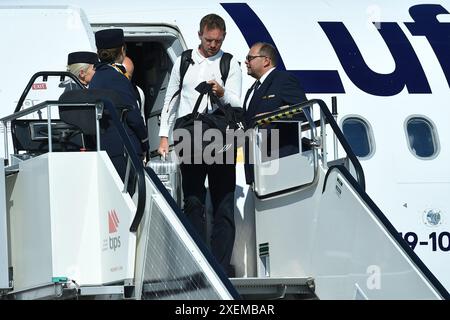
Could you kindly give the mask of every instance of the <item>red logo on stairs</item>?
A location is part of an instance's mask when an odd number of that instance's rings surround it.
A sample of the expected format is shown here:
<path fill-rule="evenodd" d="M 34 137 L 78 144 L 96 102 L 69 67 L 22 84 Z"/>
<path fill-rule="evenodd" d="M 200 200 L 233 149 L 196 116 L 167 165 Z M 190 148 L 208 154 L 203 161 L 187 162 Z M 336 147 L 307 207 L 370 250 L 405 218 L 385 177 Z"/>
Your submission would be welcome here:
<path fill-rule="evenodd" d="M 108 213 L 109 233 L 113 233 L 117 232 L 118 224 L 119 226 L 119 220 L 116 211 L 113 209 L 108 212 Z"/>

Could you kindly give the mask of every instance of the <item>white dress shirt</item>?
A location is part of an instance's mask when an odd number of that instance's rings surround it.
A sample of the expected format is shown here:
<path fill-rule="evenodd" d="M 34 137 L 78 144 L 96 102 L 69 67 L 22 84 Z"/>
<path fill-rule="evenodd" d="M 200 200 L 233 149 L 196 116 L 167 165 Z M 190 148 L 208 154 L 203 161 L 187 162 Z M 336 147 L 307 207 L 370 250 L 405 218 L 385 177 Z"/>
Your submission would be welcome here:
<path fill-rule="evenodd" d="M 275 68 L 274 66 L 273 68 L 269 69 L 259 80 L 260 84 L 258 88 L 262 85 L 264 81 L 268 76 Z M 249 95 L 246 101 L 246 109 L 247 109 L 254 94 L 254 92 L 257 90 L 252 90 Z"/>
<path fill-rule="evenodd" d="M 224 104 L 228 103 L 233 107 L 241 107 L 242 73 L 241 69 L 237 61 L 234 56 L 230 62 L 230 68 L 225 87 L 221 78 L 220 65 L 220 61 L 223 54 L 222 49 L 214 56 L 206 58 L 197 49 L 192 50 L 192 57 L 194 64 L 190 65 L 184 77 L 182 90 L 180 95 L 171 101 L 174 94 L 179 88 L 180 80 L 180 65 L 181 57 L 178 57 L 172 69 L 170 78 L 161 115 L 161 124 L 159 134 L 162 137 L 169 137 L 169 134 L 173 129 L 176 119 L 184 116 L 192 112 L 199 94 L 195 89 L 197 85 L 204 81 L 215 80 L 224 88 L 224 96 L 220 99 Z M 207 107 L 207 99 L 204 97 L 198 111 L 203 113 Z M 208 106 L 207 112 L 212 112 L 216 107 Z"/>

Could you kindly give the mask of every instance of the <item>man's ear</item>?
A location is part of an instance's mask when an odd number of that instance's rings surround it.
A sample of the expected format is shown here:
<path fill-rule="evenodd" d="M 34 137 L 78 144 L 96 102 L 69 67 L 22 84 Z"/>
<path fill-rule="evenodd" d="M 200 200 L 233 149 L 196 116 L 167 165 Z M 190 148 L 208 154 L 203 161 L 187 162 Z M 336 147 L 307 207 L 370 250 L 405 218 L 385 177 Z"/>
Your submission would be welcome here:
<path fill-rule="evenodd" d="M 224 32 L 223 37 L 224 40 L 226 36 L 226 32 Z"/>
<path fill-rule="evenodd" d="M 198 36 L 201 41 L 202 33 L 201 31 L 200 31 L 198 31 Z"/>

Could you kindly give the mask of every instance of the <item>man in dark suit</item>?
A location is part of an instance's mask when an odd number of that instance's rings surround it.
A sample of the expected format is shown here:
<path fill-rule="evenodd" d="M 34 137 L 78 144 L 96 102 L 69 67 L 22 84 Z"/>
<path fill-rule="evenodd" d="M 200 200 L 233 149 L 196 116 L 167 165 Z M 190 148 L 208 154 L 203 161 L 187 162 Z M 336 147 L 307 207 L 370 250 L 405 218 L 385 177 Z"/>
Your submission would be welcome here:
<path fill-rule="evenodd" d="M 304 92 L 295 76 L 286 71 L 280 71 L 275 69 L 277 65 L 277 51 L 271 44 L 258 42 L 254 44 L 250 49 L 245 61 L 247 68 L 247 73 L 257 80 L 247 92 L 244 102 L 245 115 L 248 128 L 254 128 L 254 118 L 263 114 L 275 111 L 283 106 L 297 104 L 307 100 Z M 266 129 L 279 129 L 279 158 L 298 152 L 298 125 L 294 123 L 292 124 L 282 124 L 282 128 L 275 124 L 267 126 Z M 253 167 L 246 158 L 245 170 L 247 184 L 253 183 Z M 304 116 L 302 115 L 295 120 L 305 120 Z"/>

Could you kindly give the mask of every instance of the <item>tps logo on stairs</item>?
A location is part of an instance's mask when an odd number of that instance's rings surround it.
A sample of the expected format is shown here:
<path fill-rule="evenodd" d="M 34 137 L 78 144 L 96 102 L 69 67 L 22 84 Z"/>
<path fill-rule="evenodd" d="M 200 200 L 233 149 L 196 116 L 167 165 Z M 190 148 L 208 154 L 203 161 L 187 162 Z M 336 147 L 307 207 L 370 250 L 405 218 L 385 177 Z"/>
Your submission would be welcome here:
<path fill-rule="evenodd" d="M 110 233 L 109 240 L 109 247 L 110 249 L 115 251 L 116 249 L 120 247 L 121 243 L 120 242 L 120 236 L 114 237 L 111 236 L 111 234 L 116 233 L 119 226 L 119 219 L 115 209 L 113 209 L 108 212 L 108 217 L 109 235 Z"/>

